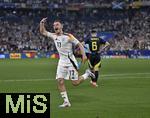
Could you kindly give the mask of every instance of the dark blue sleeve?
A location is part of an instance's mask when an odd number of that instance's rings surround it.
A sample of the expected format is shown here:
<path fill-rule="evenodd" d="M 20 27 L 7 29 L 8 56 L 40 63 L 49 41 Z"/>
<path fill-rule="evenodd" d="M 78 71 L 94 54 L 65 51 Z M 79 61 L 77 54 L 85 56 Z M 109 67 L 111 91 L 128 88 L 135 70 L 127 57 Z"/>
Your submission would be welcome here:
<path fill-rule="evenodd" d="M 100 44 L 106 44 L 107 40 L 106 42 L 105 40 L 100 38 Z"/>
<path fill-rule="evenodd" d="M 86 38 L 84 40 L 85 44 L 87 44 L 89 40 L 90 39 Z"/>

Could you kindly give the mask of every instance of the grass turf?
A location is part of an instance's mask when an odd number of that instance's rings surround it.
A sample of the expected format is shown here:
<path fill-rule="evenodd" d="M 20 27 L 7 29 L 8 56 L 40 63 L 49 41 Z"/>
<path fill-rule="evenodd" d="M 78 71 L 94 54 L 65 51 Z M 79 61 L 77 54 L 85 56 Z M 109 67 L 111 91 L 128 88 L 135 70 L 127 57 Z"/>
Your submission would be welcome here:
<path fill-rule="evenodd" d="M 72 104 L 72 107 L 64 109 L 58 108 L 58 105 L 63 102 L 57 89 L 57 82 L 55 81 L 55 77 L 57 62 L 59 60 L 51 59 L 33 59 L 31 60 L 28 59 L 24 60 L 0 60 L 0 93 L 7 92 L 51 92 L 51 118 L 150 118 L 150 60 L 136 59 L 110 59 L 102 60 L 101 77 L 99 80 L 99 88 L 92 88 L 89 83 L 89 80 L 86 81 L 81 85 L 77 87 L 72 86 L 70 81 L 66 81 L 67 91 L 68 89 L 68 94 Z M 81 67 L 80 73 L 83 73 L 87 66 L 86 64 Z"/>

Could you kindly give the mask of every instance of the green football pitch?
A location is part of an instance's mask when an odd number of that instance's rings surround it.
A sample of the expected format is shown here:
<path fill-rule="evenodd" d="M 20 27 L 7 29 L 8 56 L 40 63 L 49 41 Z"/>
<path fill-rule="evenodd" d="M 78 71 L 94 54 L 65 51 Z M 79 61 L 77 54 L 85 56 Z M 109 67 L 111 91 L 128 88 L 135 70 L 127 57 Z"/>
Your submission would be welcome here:
<path fill-rule="evenodd" d="M 27 59 L 23 60 L 0 60 L 0 93 L 29 92 L 49 92 L 51 95 L 51 118 L 150 118 L 150 60 L 138 59 L 106 59 L 102 60 L 102 66 L 100 74 L 99 83 L 99 88 L 94 88 L 89 85 L 90 80 L 86 80 L 85 82 L 80 85 L 76 87 L 72 85 L 70 81 L 66 81 L 65 83 L 67 87 L 69 97 L 73 107 L 63 109 L 59 108 L 58 109 L 58 105 L 63 102 L 57 89 L 57 83 L 55 79 L 56 69 L 57 64 L 58 60 L 54 59 Z M 81 66 L 80 73 L 81 75 L 87 67 L 87 63 Z"/>

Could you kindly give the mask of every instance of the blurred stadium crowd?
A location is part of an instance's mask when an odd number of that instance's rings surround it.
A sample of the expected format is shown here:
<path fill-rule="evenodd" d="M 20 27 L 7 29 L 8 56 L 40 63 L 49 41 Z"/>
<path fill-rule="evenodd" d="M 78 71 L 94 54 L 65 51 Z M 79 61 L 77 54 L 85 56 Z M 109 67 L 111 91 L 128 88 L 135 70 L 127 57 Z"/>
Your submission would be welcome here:
<path fill-rule="evenodd" d="M 37 3 L 35 4 L 43 6 L 51 5 L 54 6 L 62 5 L 65 5 L 73 3 L 78 3 L 87 4 L 85 3 L 90 4 L 95 4 L 95 5 L 99 4 L 110 3 L 114 1 L 115 0 L 1 0 L 2 2 L 9 3 L 24 3 L 30 5 Z M 131 1 L 133 0 L 131 0 L 124 0 L 128 2 Z"/>
<path fill-rule="evenodd" d="M 146 49 L 150 50 L 150 6 L 145 8 L 134 9 L 129 9 L 115 10 L 103 8 L 83 9 L 79 11 L 75 11 L 63 9 L 48 9 L 44 10 L 40 9 L 18 9 L 20 10 L 14 9 L 1 9 L 0 16 L 0 52 L 2 53 L 19 52 L 23 52 L 23 50 L 35 50 L 39 52 L 48 52 L 50 51 L 55 52 L 56 50 L 53 41 L 51 41 L 45 37 L 42 36 L 39 32 L 39 23 L 40 19 L 44 17 L 48 17 L 47 25 L 46 26 L 48 30 L 53 31 L 52 24 L 55 19 L 61 19 L 64 25 L 64 31 L 71 33 L 81 41 L 87 36 L 92 27 L 94 27 L 100 32 L 112 32 L 116 35 L 112 39 L 108 39 L 111 44 L 110 50 L 123 50 L 142 49 Z M 36 2 L 44 4 L 64 4 L 62 3 L 68 4 L 69 0 L 53 0 L 53 2 L 49 0 L 37 0 Z M 86 2 L 90 4 L 102 4 L 102 0 L 87 0 Z M 31 2 L 31 0 L 12 0 L 18 2 L 22 1 L 23 2 Z M 73 3 L 79 2 L 79 1 L 84 3 L 84 0 L 72 0 Z M 113 0 L 104 0 L 107 3 Z M 8 1 L 4 0 L 6 2 Z"/>

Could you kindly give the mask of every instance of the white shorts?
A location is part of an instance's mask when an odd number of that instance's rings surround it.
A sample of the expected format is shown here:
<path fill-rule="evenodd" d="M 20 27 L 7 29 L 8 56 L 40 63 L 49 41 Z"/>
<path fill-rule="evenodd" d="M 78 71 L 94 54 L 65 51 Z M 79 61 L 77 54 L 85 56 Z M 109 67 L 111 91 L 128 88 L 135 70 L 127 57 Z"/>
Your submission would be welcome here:
<path fill-rule="evenodd" d="M 63 78 L 66 80 L 72 79 L 70 80 L 78 80 L 78 73 L 76 69 L 72 66 L 66 66 L 58 65 L 57 70 L 56 79 Z"/>

